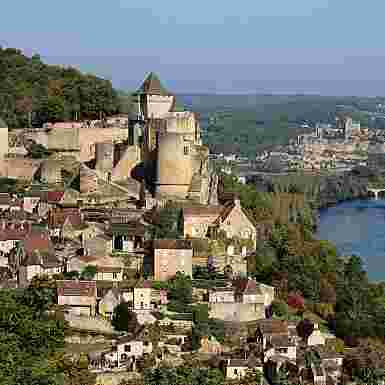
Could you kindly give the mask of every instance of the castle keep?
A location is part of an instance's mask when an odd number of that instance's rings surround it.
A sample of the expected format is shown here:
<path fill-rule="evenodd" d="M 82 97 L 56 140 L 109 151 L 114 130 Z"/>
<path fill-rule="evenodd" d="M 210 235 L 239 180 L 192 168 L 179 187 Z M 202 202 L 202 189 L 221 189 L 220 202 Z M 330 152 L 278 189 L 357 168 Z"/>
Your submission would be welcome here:
<path fill-rule="evenodd" d="M 165 89 L 158 78 L 154 73 L 150 73 L 132 97 L 132 105 L 128 116 L 120 116 L 115 120 L 110 118 L 106 121 L 60 123 L 23 132 L 23 141 L 31 141 L 41 144 L 56 154 L 47 161 L 49 165 L 42 165 L 44 180 L 48 183 L 58 183 L 62 169 L 62 160 L 70 158 L 79 163 L 80 183 L 80 191 L 83 197 L 98 194 L 107 189 L 113 189 L 115 195 L 125 193 L 135 199 L 140 199 L 148 207 L 154 204 L 164 203 L 169 200 L 188 200 L 203 204 L 210 204 L 210 197 L 215 200 L 216 178 L 210 174 L 208 164 L 208 148 L 202 144 L 198 117 L 194 112 L 186 111 L 178 107 L 176 96 Z"/>

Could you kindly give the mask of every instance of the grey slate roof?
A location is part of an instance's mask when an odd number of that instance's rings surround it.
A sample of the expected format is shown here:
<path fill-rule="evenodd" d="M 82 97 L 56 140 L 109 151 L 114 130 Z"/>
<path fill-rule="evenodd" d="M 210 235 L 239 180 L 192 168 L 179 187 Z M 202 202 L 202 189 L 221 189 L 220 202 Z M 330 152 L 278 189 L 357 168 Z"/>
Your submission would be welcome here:
<path fill-rule="evenodd" d="M 139 89 L 137 90 L 136 95 L 139 94 L 151 95 L 170 96 L 171 94 L 164 88 L 159 79 L 157 75 L 153 72 L 151 72 L 146 78 Z"/>

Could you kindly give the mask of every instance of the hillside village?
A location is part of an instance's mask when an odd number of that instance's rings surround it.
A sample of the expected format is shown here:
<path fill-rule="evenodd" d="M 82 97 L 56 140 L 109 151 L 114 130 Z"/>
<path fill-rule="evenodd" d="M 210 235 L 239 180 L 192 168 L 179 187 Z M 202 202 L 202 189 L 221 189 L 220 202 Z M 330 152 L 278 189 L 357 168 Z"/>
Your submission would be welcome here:
<path fill-rule="evenodd" d="M 268 221 L 260 221 L 241 205 L 240 195 L 220 188 L 220 178 L 210 161 L 208 148 L 202 144 L 198 114 L 180 107 L 175 95 L 164 88 L 156 74 L 150 73 L 134 95 L 130 114 L 109 117 L 94 121 L 49 123 L 40 128 L 8 130 L 4 122 L 0 120 L 0 182 L 11 186 L 14 191 L 0 194 L 0 288 L 26 288 L 32 285 L 54 285 L 56 296 L 55 310 L 67 321 L 66 352 L 72 356 L 85 355 L 89 371 L 96 375 L 100 384 L 140 380 L 144 368 L 161 367 L 166 364 L 176 367 L 195 362 L 199 367 L 217 369 L 230 384 L 255 375 L 261 383 L 277 383 L 277 376 L 285 375 L 296 383 L 337 384 L 342 374 L 344 350 L 320 318 L 299 316 L 303 299 L 300 294 L 291 293 L 288 300 L 290 317 L 283 311 L 278 288 L 259 282 L 251 273 L 251 262 L 259 242 L 268 240 L 271 235 Z M 319 126 L 316 135 L 299 137 L 297 148 L 303 150 L 300 156 L 305 165 L 312 163 L 316 168 L 337 158 L 327 153 L 332 145 L 325 138 L 334 134 Z M 334 144 L 336 153 L 349 151 L 357 155 L 368 139 L 366 132 L 346 118 L 341 118 L 343 144 Z M 290 205 L 290 214 L 301 209 Z"/>

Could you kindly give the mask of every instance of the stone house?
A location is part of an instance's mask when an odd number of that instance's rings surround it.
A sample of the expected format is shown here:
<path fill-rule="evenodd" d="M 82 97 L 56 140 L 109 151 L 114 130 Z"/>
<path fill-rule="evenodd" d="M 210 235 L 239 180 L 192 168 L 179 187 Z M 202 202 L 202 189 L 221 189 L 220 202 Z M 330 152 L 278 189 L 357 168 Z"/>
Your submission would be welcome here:
<path fill-rule="evenodd" d="M 236 380 L 244 377 L 249 369 L 254 369 L 258 371 L 263 375 L 263 363 L 255 357 L 251 356 L 248 360 L 242 359 L 227 359 L 225 369 L 226 378 L 232 380 Z"/>
<path fill-rule="evenodd" d="M 57 288 L 58 304 L 66 307 L 71 313 L 76 315 L 93 316 L 96 314 L 97 292 L 96 281 L 88 281 L 67 280 L 63 281 L 57 281 Z"/>
<path fill-rule="evenodd" d="M 31 281 L 34 276 L 44 274 L 51 276 L 55 274 L 60 274 L 63 270 L 63 263 L 56 258 L 53 245 L 47 232 L 40 232 L 34 231 L 29 233 L 21 243 L 21 251 L 19 255 L 20 263 L 18 272 L 20 285 L 25 286 Z"/>
<path fill-rule="evenodd" d="M 185 240 L 155 240 L 153 243 L 153 248 L 154 258 L 153 262 L 154 268 L 154 279 L 156 280 L 165 281 L 175 276 L 178 271 L 192 277 L 192 262 L 193 250 L 189 241 Z"/>
<path fill-rule="evenodd" d="M 145 233 L 144 225 L 138 222 L 132 222 L 130 223 L 111 223 L 109 232 L 111 233 L 112 237 L 112 245 L 113 251 L 132 252 L 136 249 L 142 247 Z"/>
<path fill-rule="evenodd" d="M 233 202 L 229 202 L 222 206 L 202 207 L 186 208 L 183 210 L 184 234 L 184 238 L 204 238 L 206 237 L 215 238 L 217 233 L 221 231 L 225 233 L 227 238 L 235 238 L 256 241 L 256 227 L 253 221 L 246 213 L 241 206 L 239 198 L 235 198 Z"/>
<path fill-rule="evenodd" d="M 100 257 L 94 256 L 78 256 L 70 259 L 67 263 L 67 271 L 76 271 L 81 272 L 87 265 L 95 266 L 97 270 L 96 276 L 94 278 L 95 280 L 102 281 L 107 281 L 118 282 L 123 280 L 124 276 L 125 267 L 123 258 L 118 257 L 114 257 L 104 256 Z"/>
<path fill-rule="evenodd" d="M 51 236 L 53 236 L 62 239 L 75 239 L 78 235 L 78 230 L 82 228 L 82 219 L 81 214 L 79 208 L 54 208 L 49 211 L 48 217 L 48 222 Z"/>
<path fill-rule="evenodd" d="M 28 196 L 24 196 L 23 199 L 23 210 L 30 213 L 33 213 L 34 211 L 38 206 L 40 199 L 40 197 Z"/>
<path fill-rule="evenodd" d="M 143 284 L 134 288 L 133 305 L 134 311 L 137 310 L 151 310 L 153 309 L 152 298 L 152 293 L 151 282 L 148 281 L 144 281 Z"/>
<path fill-rule="evenodd" d="M 263 349 L 266 349 L 273 337 L 289 337 L 289 330 L 287 321 L 278 320 L 274 319 L 262 319 L 258 321 L 257 320 L 256 337 L 258 342 L 262 345 Z"/>
<path fill-rule="evenodd" d="M 201 346 L 199 350 L 199 353 L 208 354 L 221 354 L 225 351 L 221 343 L 214 338 L 216 337 L 210 336 L 205 336 L 201 338 Z"/>
<path fill-rule="evenodd" d="M 0 209 L 1 211 L 9 209 L 11 204 L 12 199 L 10 195 L 11 194 L 5 193 L 0 193 Z"/>
<path fill-rule="evenodd" d="M 5 254 L 9 253 L 12 249 L 16 247 L 17 242 L 22 241 L 31 231 L 31 224 L 27 222 L 20 222 L 16 223 L 13 221 L 7 221 L 3 219 L 0 224 L 0 251 Z"/>
<path fill-rule="evenodd" d="M 95 237 L 83 240 L 83 246 L 85 254 L 91 256 L 104 256 L 112 254 L 112 238 L 105 234 L 99 234 L 95 236 Z"/>
<path fill-rule="evenodd" d="M 289 336 L 282 336 L 278 335 L 276 336 L 272 336 L 266 346 L 264 353 L 264 359 L 266 363 L 271 357 L 278 356 L 284 357 L 288 360 L 294 362 L 296 361 L 296 344 L 290 340 Z"/>
<path fill-rule="evenodd" d="M 209 291 L 209 307 L 210 317 L 232 322 L 250 322 L 265 318 L 266 314 L 266 308 L 270 306 L 274 298 L 274 288 L 260 284 L 253 280 L 249 279 L 238 279 L 233 281 L 232 287 L 219 288 L 215 288 Z M 271 291 L 272 295 L 268 295 Z"/>
<path fill-rule="evenodd" d="M 210 304 L 217 303 L 234 303 L 235 301 L 235 292 L 234 288 L 230 286 L 231 287 L 216 287 L 210 290 L 209 293 L 209 302 Z"/>
<path fill-rule="evenodd" d="M 131 336 L 123 336 L 116 341 L 113 346 L 110 352 L 104 355 L 106 360 L 111 362 L 116 367 L 128 367 L 128 368 L 132 367 L 136 360 L 143 356 L 144 352 L 144 347 L 143 340 L 134 338 Z"/>
<path fill-rule="evenodd" d="M 112 319 L 114 308 L 122 302 L 122 296 L 118 288 L 112 288 L 107 292 L 99 302 L 98 311 L 99 314 L 103 317 L 108 319 Z"/>
<path fill-rule="evenodd" d="M 307 344 L 308 346 L 325 345 L 325 342 L 326 340 L 322 333 L 319 329 L 319 327 L 317 323 L 314 324 L 314 329 L 310 336 L 309 336 L 307 340 Z"/>

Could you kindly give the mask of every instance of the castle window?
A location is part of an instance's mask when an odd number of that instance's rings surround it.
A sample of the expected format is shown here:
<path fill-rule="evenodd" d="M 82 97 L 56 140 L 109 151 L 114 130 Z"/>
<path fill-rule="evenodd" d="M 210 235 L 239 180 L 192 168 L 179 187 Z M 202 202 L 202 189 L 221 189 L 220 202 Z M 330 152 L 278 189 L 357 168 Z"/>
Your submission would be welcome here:
<path fill-rule="evenodd" d="M 189 146 L 184 146 L 184 155 L 188 155 L 189 153 Z"/>

